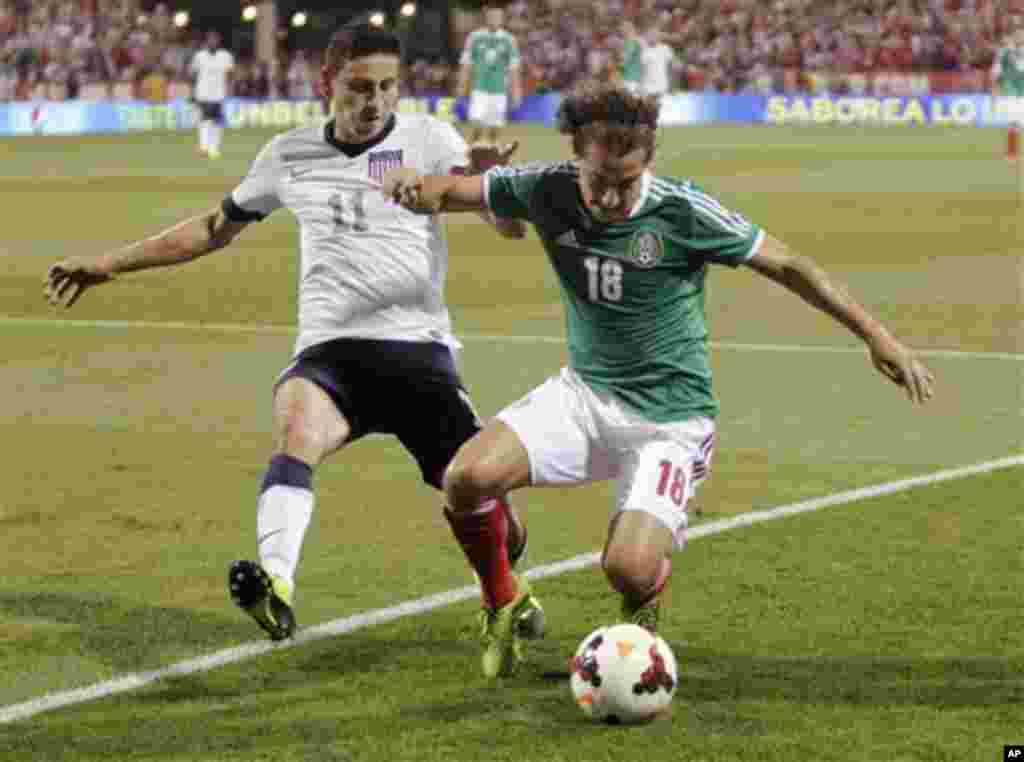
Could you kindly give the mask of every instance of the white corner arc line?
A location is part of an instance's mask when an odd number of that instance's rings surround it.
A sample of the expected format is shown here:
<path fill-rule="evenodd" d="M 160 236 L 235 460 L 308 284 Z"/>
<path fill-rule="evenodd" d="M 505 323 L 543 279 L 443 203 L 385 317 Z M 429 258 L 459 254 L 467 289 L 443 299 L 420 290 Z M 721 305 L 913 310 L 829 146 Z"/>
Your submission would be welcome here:
<path fill-rule="evenodd" d="M 207 331 L 213 333 L 294 336 L 297 329 L 293 326 L 274 324 L 215 323 L 172 321 L 98 320 L 20 317 L 0 315 L 0 326 L 16 326 L 48 328 L 61 326 L 76 329 L 134 329 L 196 331 Z M 792 353 L 865 354 L 866 350 L 858 346 L 781 344 L 710 341 L 710 346 L 716 350 Z M 948 359 L 982 359 L 1024 362 L 1024 353 L 943 349 L 921 349 L 916 353 L 923 358 Z M 457 337 L 465 341 L 485 341 L 511 343 L 565 345 L 565 338 L 557 336 L 502 334 L 464 333 Z"/>
<path fill-rule="evenodd" d="M 56 709 L 100 699 L 139 688 L 170 677 L 190 675 L 250 659 L 272 651 L 294 648 L 307 643 L 349 633 L 356 630 L 427 612 L 476 597 L 479 593 L 477 586 L 467 586 L 418 599 L 407 601 L 391 607 L 370 611 L 302 629 L 293 640 L 282 643 L 251 642 L 173 664 L 167 667 L 128 675 L 76 689 L 48 694 L 26 702 L 0 707 L 0 724 L 16 722 Z M 850 490 L 775 508 L 753 512 L 696 526 L 688 531 L 688 539 L 693 540 L 785 517 L 850 503 L 920 487 L 1024 465 L 1024 453 L 967 466 L 953 468 L 905 479 Z M 598 564 L 600 552 L 591 552 L 561 561 L 532 568 L 525 575 L 532 579 L 540 579 L 586 568 Z"/>

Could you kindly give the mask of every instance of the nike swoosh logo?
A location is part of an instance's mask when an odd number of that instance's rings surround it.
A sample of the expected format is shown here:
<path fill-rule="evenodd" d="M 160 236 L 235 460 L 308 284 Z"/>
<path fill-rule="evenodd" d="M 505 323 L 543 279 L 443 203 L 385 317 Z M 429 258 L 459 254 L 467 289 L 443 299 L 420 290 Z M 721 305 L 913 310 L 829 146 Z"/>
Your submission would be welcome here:
<path fill-rule="evenodd" d="M 314 171 L 313 168 L 308 168 L 304 169 L 291 169 L 291 179 L 295 180 Z"/>
<path fill-rule="evenodd" d="M 275 530 L 268 533 L 259 537 L 258 536 L 257 546 L 261 545 L 264 541 L 277 534 L 285 531 L 283 528 L 281 529 Z"/>

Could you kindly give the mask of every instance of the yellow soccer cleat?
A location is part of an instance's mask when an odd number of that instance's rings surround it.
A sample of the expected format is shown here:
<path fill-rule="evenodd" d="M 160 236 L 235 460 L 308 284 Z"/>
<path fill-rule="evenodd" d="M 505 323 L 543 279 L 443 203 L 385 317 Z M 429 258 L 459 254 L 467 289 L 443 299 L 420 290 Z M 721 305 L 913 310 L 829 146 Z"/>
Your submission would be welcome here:
<path fill-rule="evenodd" d="M 484 608 L 480 613 L 482 647 L 482 666 L 485 677 L 491 679 L 510 676 L 516 673 L 523 660 L 522 639 L 541 637 L 544 627 L 544 612 L 531 590 L 527 579 L 517 577 L 518 594 L 511 602 L 496 611 Z"/>

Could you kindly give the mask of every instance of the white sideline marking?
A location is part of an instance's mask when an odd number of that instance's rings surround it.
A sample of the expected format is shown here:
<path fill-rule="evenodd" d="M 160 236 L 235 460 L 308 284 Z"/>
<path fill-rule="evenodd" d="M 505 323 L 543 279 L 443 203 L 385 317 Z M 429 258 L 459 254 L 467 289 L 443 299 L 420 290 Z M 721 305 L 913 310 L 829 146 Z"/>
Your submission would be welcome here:
<path fill-rule="evenodd" d="M 48 694 L 27 702 L 0 707 L 0 724 L 23 720 L 44 712 L 103 698 L 140 688 L 166 678 L 194 674 L 247 660 L 272 651 L 294 648 L 307 643 L 341 635 L 408 616 L 421 614 L 479 596 L 478 586 L 468 586 L 301 629 L 293 640 L 282 643 L 252 642 L 226 649 L 151 671 L 135 673 L 76 689 Z M 753 512 L 700 525 L 689 530 L 687 539 L 692 540 L 776 519 L 983 473 L 1024 465 L 1023 454 L 891 482 L 855 489 L 775 508 Z M 562 561 L 535 567 L 526 572 L 527 578 L 538 579 L 581 569 L 598 564 L 600 552 L 591 552 Z"/>
<path fill-rule="evenodd" d="M 190 331 L 205 331 L 230 334 L 254 334 L 289 336 L 296 334 L 295 327 L 284 325 L 186 322 L 176 321 L 89 320 L 46 318 L 30 318 L 0 315 L 0 326 L 53 327 L 59 326 L 81 329 L 160 329 Z M 775 352 L 797 352 L 843 354 L 864 354 L 866 349 L 855 346 L 769 344 L 712 341 L 709 346 L 721 350 Z M 973 351 L 946 349 L 925 349 L 916 351 L 922 358 L 955 359 L 987 359 L 1023 362 L 1024 353 Z M 554 336 L 465 333 L 457 335 L 460 340 L 517 343 L 565 344 L 565 338 Z"/>

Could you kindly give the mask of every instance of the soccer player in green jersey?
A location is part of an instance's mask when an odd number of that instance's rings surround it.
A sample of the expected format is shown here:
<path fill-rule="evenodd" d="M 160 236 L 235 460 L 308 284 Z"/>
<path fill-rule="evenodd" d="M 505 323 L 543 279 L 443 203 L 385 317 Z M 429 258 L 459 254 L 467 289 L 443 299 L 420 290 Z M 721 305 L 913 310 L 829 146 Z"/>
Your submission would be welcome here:
<path fill-rule="evenodd" d="M 485 27 L 474 30 L 468 37 L 460 59 L 460 71 L 456 94 L 469 97 L 467 120 L 473 127 L 468 141 L 473 145 L 483 139 L 492 144 L 498 144 L 501 129 L 507 122 L 508 111 L 520 102 L 522 93 L 519 72 L 521 61 L 518 47 L 514 36 L 503 28 L 504 12 L 500 6 L 485 7 Z"/>
<path fill-rule="evenodd" d="M 997 52 L 991 72 L 993 91 L 993 96 L 1011 98 L 1009 106 L 1010 120 L 1010 131 L 1008 137 L 1007 157 L 1012 160 L 1017 160 L 1019 149 L 1019 134 L 1024 125 L 1024 27 L 1008 38 L 1007 44 Z"/>
<path fill-rule="evenodd" d="M 609 582 L 622 596 L 622 618 L 654 629 L 657 625 L 660 594 L 671 573 L 670 553 L 684 544 L 688 502 L 711 466 L 718 404 L 712 391 L 705 309 L 705 282 L 710 265 L 745 266 L 781 285 L 848 328 L 865 343 L 875 368 L 920 404 L 932 398 L 933 374 L 823 270 L 689 182 L 652 174 L 659 103 L 657 97 L 633 95 L 621 87 L 601 86 L 569 95 L 560 114 L 560 131 L 571 136 L 574 161 L 492 169 L 478 177 L 419 176 L 414 170 L 397 170 L 384 177 L 383 191 L 410 210 L 423 213 L 488 209 L 501 216 L 525 219 L 534 225 L 563 290 L 570 359 L 569 366 L 503 411 L 459 451 L 445 473 L 444 486 L 453 511 L 472 510 L 483 498 L 530 485 L 570 485 L 615 478 L 618 490 L 602 560 Z"/>
<path fill-rule="evenodd" d="M 643 56 L 645 44 L 637 33 L 634 24 L 628 20 L 623 22 L 622 29 L 624 40 L 620 55 L 621 59 L 620 70 L 624 87 L 632 93 L 636 93 L 640 91 L 644 71 Z"/>

